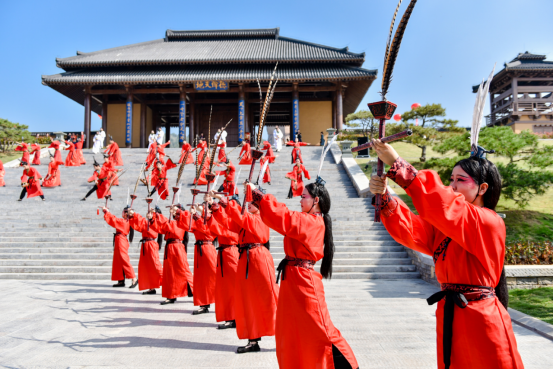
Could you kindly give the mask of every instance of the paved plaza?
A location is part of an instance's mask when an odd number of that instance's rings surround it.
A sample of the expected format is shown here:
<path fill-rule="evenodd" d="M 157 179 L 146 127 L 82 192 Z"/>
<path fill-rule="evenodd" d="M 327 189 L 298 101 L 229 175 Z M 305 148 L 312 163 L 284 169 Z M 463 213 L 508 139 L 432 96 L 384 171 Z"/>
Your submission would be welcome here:
<path fill-rule="evenodd" d="M 236 347 L 246 342 L 238 340 L 234 330 L 217 331 L 214 310 L 205 315 L 192 316 L 192 298 L 179 299 L 175 305 L 160 306 L 161 295 L 142 296 L 137 290 L 113 289 L 109 281 L 34 281 L 4 280 L 0 283 L 1 302 L 0 329 L 0 368 L 200 368 L 277 368 L 274 338 L 263 338 L 261 342 L 262 352 L 239 355 L 235 353 Z M 420 280 L 334 280 L 324 282 L 331 318 L 353 348 L 361 368 L 435 368 L 435 307 L 427 305 L 425 299 L 437 288 Z M 514 327 L 520 351 L 527 369 L 552 368 L 553 345 L 551 341 L 519 326 Z"/>

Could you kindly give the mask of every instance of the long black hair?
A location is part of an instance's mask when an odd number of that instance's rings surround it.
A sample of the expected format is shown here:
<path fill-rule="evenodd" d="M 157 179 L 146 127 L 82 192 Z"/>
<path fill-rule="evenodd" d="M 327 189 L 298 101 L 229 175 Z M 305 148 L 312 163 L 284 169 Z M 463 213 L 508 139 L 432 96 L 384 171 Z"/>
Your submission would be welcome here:
<path fill-rule="evenodd" d="M 484 183 L 488 183 L 488 188 L 483 196 L 484 207 L 494 211 L 498 203 L 501 194 L 502 182 L 498 169 L 493 163 L 486 159 L 474 157 L 463 159 L 457 162 L 454 166 L 460 166 L 473 180 L 478 186 Z M 508 308 L 509 297 L 505 272 L 505 268 L 503 267 L 499 282 L 495 288 L 495 292 L 499 300 L 506 309 Z"/>
<path fill-rule="evenodd" d="M 325 279 L 332 277 L 332 263 L 335 249 L 332 231 L 332 220 L 329 214 L 331 206 L 331 200 L 328 191 L 323 185 L 319 185 L 315 183 L 311 183 L 306 186 L 307 191 L 313 198 L 318 197 L 319 199 L 319 206 L 322 213 L 325 227 L 324 242 L 324 256 L 322 260 L 320 272 Z"/>

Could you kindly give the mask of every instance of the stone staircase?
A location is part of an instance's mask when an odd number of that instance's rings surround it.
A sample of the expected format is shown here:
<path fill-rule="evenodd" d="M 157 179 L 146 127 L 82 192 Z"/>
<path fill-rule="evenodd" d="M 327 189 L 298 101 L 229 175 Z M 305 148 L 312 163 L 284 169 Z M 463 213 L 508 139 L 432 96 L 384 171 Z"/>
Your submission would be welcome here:
<path fill-rule="evenodd" d="M 97 207 L 104 204 L 104 200 L 97 199 L 95 193 L 85 202 L 79 201 L 91 187 L 85 180 L 92 175 L 93 156 L 91 150 L 85 150 L 84 155 L 88 164 L 80 167 L 61 167 L 62 187 L 43 189 L 46 199 L 43 203 L 38 197 L 17 202 L 21 190 L 20 183 L 21 169 L 6 169 L 6 187 L 0 188 L 0 203 L 3 210 L 0 214 L 0 279 L 110 279 L 111 271 L 113 229 L 105 223 L 102 216 L 97 214 Z M 392 239 L 382 224 L 373 224 L 373 209 L 369 199 L 359 198 L 342 166 L 334 164 L 329 152 L 321 175 L 327 182 L 326 186 L 331 195 L 334 240 L 336 248 L 333 267 L 333 278 L 349 279 L 397 279 L 420 278 L 404 248 Z M 112 188 L 114 201 L 109 201 L 110 210 L 119 217 L 125 204 L 128 188 L 132 191 L 141 166 L 146 157 L 146 149 L 121 149 L 127 172 L 120 180 L 120 186 Z M 286 200 L 290 182 L 284 175 L 291 170 L 290 148 L 285 148 L 271 166 L 272 185 L 264 185 L 265 189 L 294 210 L 299 210 L 299 198 Z M 302 151 L 305 165 L 314 180 L 321 153 L 321 147 L 303 147 Z M 192 197 L 190 191 L 194 170 L 194 165 L 187 165 L 182 177 L 183 187 L 181 203 L 190 203 Z M 271 250 L 276 266 L 284 256 L 282 236 L 271 230 Z M 146 188 L 141 184 L 137 191 L 138 198 L 133 207 L 142 214 L 146 214 Z M 129 250 L 131 261 L 137 272 L 140 233 L 135 233 L 135 239 Z M 47 175 L 47 157 L 37 169 L 42 176 Z M 175 184 L 178 168 L 169 171 L 170 187 Z M 250 168 L 242 165 L 239 181 L 244 181 Z M 168 155 L 176 160 L 179 156 L 179 149 L 167 149 Z M 171 204 L 171 196 L 158 204 L 167 213 L 165 206 Z M 231 159 L 236 165 L 238 153 L 236 149 L 231 155 Z M 189 245 L 190 251 L 195 237 L 191 234 Z M 191 267 L 193 258 L 192 251 L 188 256 Z M 255 170 L 256 178 L 259 171 L 259 164 Z M 101 156 L 97 154 L 97 160 L 101 162 Z M 163 247 L 159 254 L 163 256 Z"/>

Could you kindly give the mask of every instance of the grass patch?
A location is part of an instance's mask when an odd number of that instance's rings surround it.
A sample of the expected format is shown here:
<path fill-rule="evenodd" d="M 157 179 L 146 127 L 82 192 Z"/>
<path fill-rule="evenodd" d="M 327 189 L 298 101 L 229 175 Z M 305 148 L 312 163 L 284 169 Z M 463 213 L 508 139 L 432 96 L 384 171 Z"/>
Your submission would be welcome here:
<path fill-rule="evenodd" d="M 0 160 L 5 164 L 10 161 L 14 160 L 18 158 L 21 158 L 22 154 L 21 152 L 9 152 L 5 153 L 0 153 Z"/>
<path fill-rule="evenodd" d="M 514 242 L 517 240 L 528 240 L 537 242 L 552 241 L 553 237 L 553 231 L 552 227 L 553 221 L 553 216 L 551 211 L 550 214 L 532 210 L 508 210 L 503 211 L 506 215 L 504 221 L 506 225 L 506 243 Z"/>
<path fill-rule="evenodd" d="M 509 291 L 509 307 L 553 325 L 553 287 L 541 287 L 543 288 L 529 289 L 513 289 Z"/>

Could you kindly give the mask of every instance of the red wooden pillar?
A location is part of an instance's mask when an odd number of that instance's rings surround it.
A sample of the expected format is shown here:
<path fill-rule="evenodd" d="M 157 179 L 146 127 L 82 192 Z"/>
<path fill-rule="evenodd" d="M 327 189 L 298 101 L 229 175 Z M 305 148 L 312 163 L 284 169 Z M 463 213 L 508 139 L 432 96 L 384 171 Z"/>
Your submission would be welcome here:
<path fill-rule="evenodd" d="M 86 88 L 84 103 L 85 112 L 84 121 L 84 129 L 83 131 L 85 135 L 85 139 L 83 147 L 85 148 L 89 148 L 91 140 L 90 141 L 91 121 L 91 99 L 90 88 Z"/>

